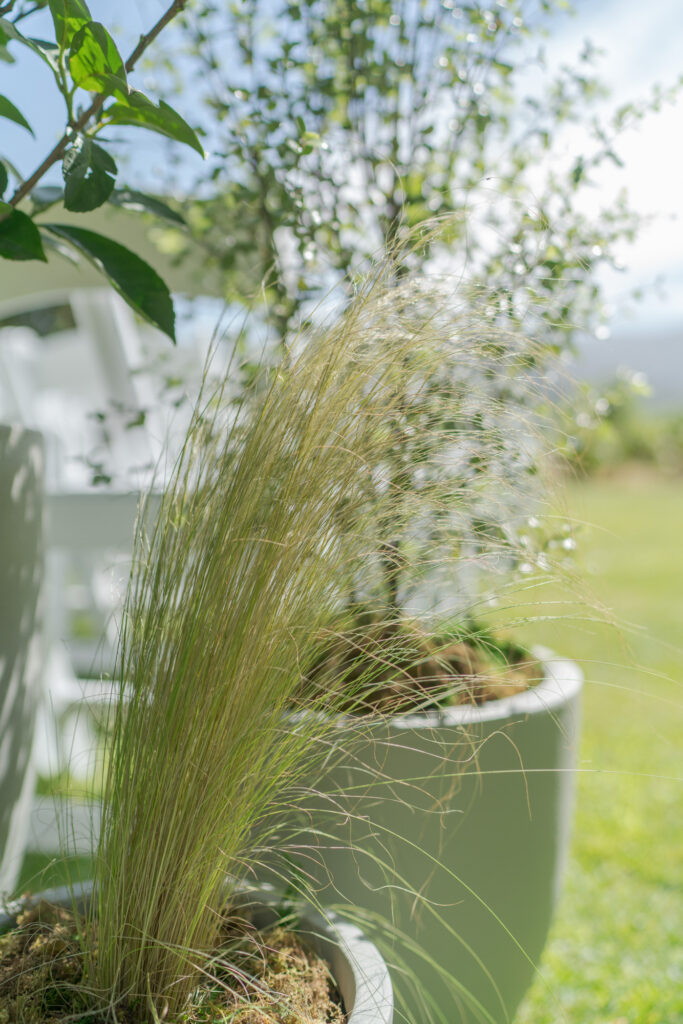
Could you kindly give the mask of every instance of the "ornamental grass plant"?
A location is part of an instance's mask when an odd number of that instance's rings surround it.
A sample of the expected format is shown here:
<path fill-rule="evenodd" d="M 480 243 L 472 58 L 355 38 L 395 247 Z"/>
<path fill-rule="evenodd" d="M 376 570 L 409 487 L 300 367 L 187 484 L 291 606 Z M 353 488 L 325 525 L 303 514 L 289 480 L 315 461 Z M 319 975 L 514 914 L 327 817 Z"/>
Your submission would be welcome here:
<path fill-rule="evenodd" d="M 497 305 L 454 285 L 396 276 L 393 259 L 360 285 L 346 310 L 330 323 L 301 332 L 280 368 L 265 368 L 246 396 L 232 397 L 229 373 L 219 388 L 204 387 L 157 516 L 141 510 L 121 628 L 113 725 L 103 761 L 101 831 L 95 852 L 93 894 L 80 928 L 84 962 L 81 978 L 61 983 L 58 1012 L 44 1012 L 44 1019 L 148 1022 L 208 1019 L 190 1008 L 207 981 L 249 998 L 250 984 L 240 963 L 218 949 L 229 922 L 242 914 L 234 898 L 257 879 L 264 860 L 289 890 L 316 899 L 303 874 L 291 875 L 281 822 L 311 794 L 310 784 L 335 755 L 335 712 L 367 707 L 368 692 L 425 658 L 414 625 L 438 661 L 444 620 L 463 622 L 466 611 L 512 568 L 533 557 L 514 522 L 528 515 L 542 448 L 541 409 L 548 399 L 533 344 L 505 325 Z M 383 642 L 357 659 L 328 659 L 312 683 L 312 669 L 357 622 L 360 608 Z M 445 672 L 414 696 L 413 709 L 447 698 L 456 685 Z M 217 1008 L 216 1020 L 233 1019 Z"/>

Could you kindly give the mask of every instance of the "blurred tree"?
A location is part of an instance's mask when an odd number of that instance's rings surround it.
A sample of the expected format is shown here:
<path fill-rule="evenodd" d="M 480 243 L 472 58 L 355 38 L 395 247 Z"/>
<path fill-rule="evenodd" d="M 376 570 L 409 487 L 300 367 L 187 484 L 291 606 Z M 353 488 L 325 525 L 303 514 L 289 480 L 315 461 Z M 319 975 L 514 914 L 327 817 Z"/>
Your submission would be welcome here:
<path fill-rule="evenodd" d="M 539 44 L 553 11 L 568 7 L 562 0 L 480 0 L 476 3 L 451 0 L 206 0 L 181 21 L 183 60 L 167 52 L 165 60 L 188 96 L 188 75 L 204 100 L 203 127 L 211 154 L 196 183 L 201 200 L 191 203 L 188 216 L 194 232 L 225 273 L 226 300 L 256 305 L 280 342 L 333 284 L 358 270 L 401 232 L 430 218 L 456 214 L 444 237 L 449 249 L 459 255 L 458 268 L 471 283 L 486 282 L 507 317 L 522 319 L 535 310 L 534 334 L 557 352 L 577 328 L 588 329 L 602 317 L 596 267 L 612 261 L 615 243 L 632 236 L 639 222 L 621 193 L 590 218 L 582 209 L 596 170 L 606 162 L 620 163 L 614 144 L 619 132 L 665 98 L 660 92 L 651 102 L 623 107 L 606 124 L 591 115 L 591 106 L 605 94 L 595 73 L 596 50 L 587 42 L 575 67 L 547 68 Z M 583 151 L 563 154 L 572 136 L 564 129 L 578 120 L 591 128 Z"/>

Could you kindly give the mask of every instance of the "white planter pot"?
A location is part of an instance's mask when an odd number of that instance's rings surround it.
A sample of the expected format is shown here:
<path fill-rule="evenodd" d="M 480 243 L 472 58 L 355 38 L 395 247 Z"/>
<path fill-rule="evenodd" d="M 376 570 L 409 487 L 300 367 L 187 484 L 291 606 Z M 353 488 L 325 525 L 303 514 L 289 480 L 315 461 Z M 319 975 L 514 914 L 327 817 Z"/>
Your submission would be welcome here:
<path fill-rule="evenodd" d="M 377 947 L 367 939 L 360 929 L 334 914 L 321 914 L 309 908 L 300 916 L 296 932 L 327 963 L 341 995 L 347 1015 L 347 1024 L 392 1024 L 394 1017 L 393 989 L 387 966 Z M 257 927 L 267 927 L 277 921 L 277 911 L 268 902 L 249 913 Z M 257 891 L 256 901 L 261 895 Z"/>
<path fill-rule="evenodd" d="M 339 719 L 330 740 L 332 751 L 325 776 L 314 781 L 316 795 L 307 800 L 299 834 L 291 836 L 290 854 L 317 883 L 320 902 L 366 908 L 378 921 L 363 923 L 364 931 L 379 944 L 392 969 L 398 1018 L 421 1024 L 429 1020 L 449 1022 L 509 1022 L 532 978 L 546 938 L 566 856 L 572 808 L 582 674 L 575 664 L 554 659 L 544 651 L 545 680 L 528 691 L 480 706 L 459 706 L 436 713 L 394 717 L 381 721 Z M 310 823 L 330 837 L 316 838 Z M 402 966 L 418 985 L 407 983 Z M 393 865 L 389 872 L 375 860 Z"/>
<path fill-rule="evenodd" d="M 393 992 L 388 969 L 378 950 L 357 927 L 332 914 L 325 916 L 309 908 L 302 913 L 298 920 L 297 933 L 328 965 L 342 998 L 347 1015 L 347 1024 L 393 1024 Z M 253 893 L 246 893 L 241 903 L 257 927 L 264 928 L 278 922 L 277 904 L 269 893 L 257 891 Z M 44 899 L 70 907 L 72 903 L 72 895 L 68 887 L 44 891 L 34 898 L 34 902 Z M 18 903 L 6 913 L 0 913 L 0 933 L 10 928 L 22 904 Z M 87 900 L 92 889 L 87 882 L 82 888 L 83 899 Z"/>
<path fill-rule="evenodd" d="M 43 570 L 42 522 L 43 516 L 43 445 L 41 435 L 19 426 L 0 425 L 0 892 L 11 891 L 19 871 L 29 822 L 34 783 L 31 761 L 36 707 L 39 699 L 40 640 L 37 627 L 37 609 Z"/>

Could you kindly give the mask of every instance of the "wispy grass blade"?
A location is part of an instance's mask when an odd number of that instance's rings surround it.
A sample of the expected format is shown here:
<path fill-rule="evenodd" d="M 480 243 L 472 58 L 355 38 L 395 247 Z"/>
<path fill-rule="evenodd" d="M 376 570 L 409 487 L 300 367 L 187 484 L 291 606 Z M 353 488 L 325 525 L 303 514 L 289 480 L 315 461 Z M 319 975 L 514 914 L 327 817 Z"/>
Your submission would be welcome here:
<path fill-rule="evenodd" d="M 183 1006 L 200 976 L 196 956 L 214 949 L 229 891 L 258 865 L 263 844 L 273 835 L 273 814 L 329 752 L 324 736 L 331 720 L 310 711 L 333 711 L 372 686 L 377 668 L 362 667 L 351 680 L 343 665 L 322 692 L 304 684 L 323 647 L 362 604 L 391 637 L 380 658 L 404 665 L 417 657 L 411 633 L 394 629 L 455 566 L 479 563 L 496 572 L 520 554 L 515 535 L 507 530 L 518 471 L 536 462 L 538 423 L 504 388 L 537 390 L 530 345 L 500 323 L 483 298 L 460 298 L 404 280 L 397 285 L 392 261 L 364 285 L 339 321 L 297 339 L 286 366 L 269 374 L 248 401 L 236 406 L 205 389 L 155 522 L 141 520 L 121 632 L 118 673 L 121 695 L 107 760 L 102 831 L 96 855 L 96 888 L 91 912 L 99 943 L 90 968 L 94 985 L 114 1000 L 133 997 L 149 1007 L 150 1018 Z M 308 712 L 283 729 L 283 715 L 304 701 Z"/>

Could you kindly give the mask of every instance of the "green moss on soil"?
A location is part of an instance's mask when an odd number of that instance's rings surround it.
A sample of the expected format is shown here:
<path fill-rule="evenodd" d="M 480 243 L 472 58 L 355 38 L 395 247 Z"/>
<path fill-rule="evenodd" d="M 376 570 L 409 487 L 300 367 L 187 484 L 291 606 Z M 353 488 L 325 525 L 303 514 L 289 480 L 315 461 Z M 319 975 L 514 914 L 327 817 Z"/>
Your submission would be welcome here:
<path fill-rule="evenodd" d="M 278 926 L 266 933 L 257 932 L 246 922 L 230 917 L 219 949 L 202 967 L 209 975 L 194 991 L 192 1002 L 175 1018 L 159 1013 L 165 1024 L 342 1024 L 345 1019 L 340 999 L 324 962 L 304 946 L 294 934 Z M 69 909 L 42 902 L 18 915 L 15 928 L 0 937 L 0 1024 L 113 1024 L 145 1024 L 155 1018 L 141 1000 L 119 1003 L 113 1010 L 103 1007 L 87 983 L 84 951 L 90 942 L 82 920 Z"/>
<path fill-rule="evenodd" d="M 309 676 L 302 700 L 328 692 L 334 696 L 334 709 L 361 714 L 399 714 L 430 710 L 462 704 L 480 704 L 524 691 L 541 680 L 541 666 L 529 651 L 510 640 L 477 627 L 454 627 L 439 637 L 427 635 L 409 622 L 393 625 L 379 624 L 369 620 L 350 630 L 330 631 L 331 640 L 321 640 L 321 653 Z"/>

